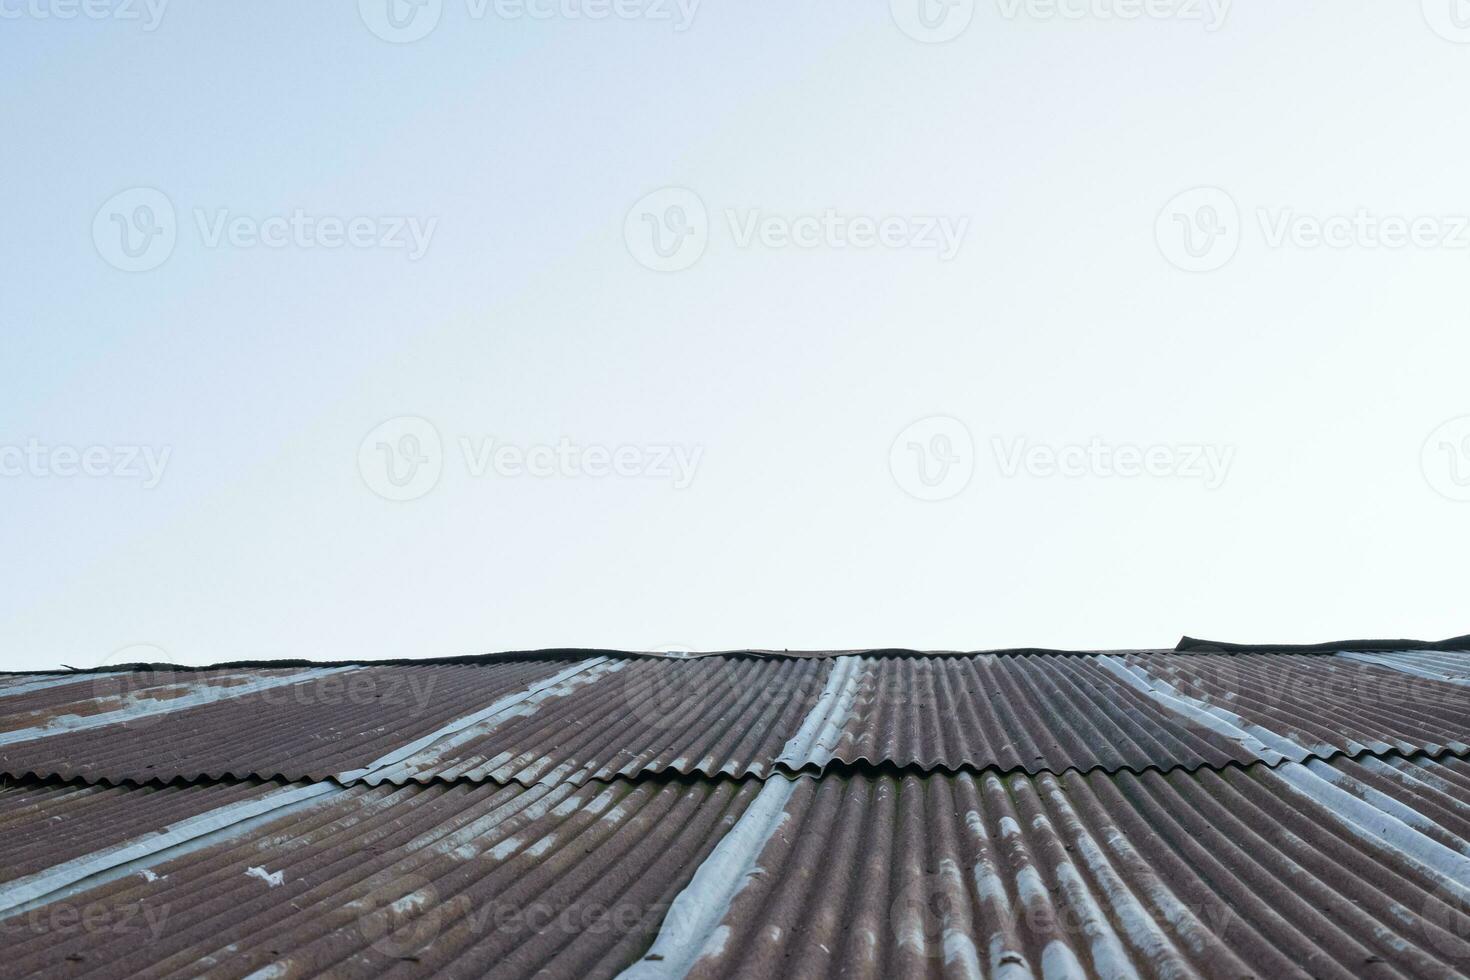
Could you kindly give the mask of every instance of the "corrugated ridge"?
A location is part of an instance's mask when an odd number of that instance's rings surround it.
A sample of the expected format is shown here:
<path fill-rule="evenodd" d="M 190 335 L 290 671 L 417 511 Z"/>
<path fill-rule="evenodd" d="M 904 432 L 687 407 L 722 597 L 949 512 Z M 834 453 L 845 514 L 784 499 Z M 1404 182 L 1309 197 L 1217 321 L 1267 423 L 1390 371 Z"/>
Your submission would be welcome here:
<path fill-rule="evenodd" d="M 476 790 L 448 787 L 403 789 L 362 787 L 237 839 L 153 867 L 153 881 L 134 874 L 86 892 L 87 905 L 103 910 L 143 905 L 171 910 L 167 931 L 158 937 L 91 933 L 0 930 L 0 945 L 10 969 L 39 973 L 66 965 L 68 976 L 139 972 L 149 976 L 195 975 L 212 967 L 236 976 L 255 969 L 376 976 L 394 967 L 472 975 L 528 975 L 542 968 L 564 977 L 609 976 L 641 955 L 672 898 L 754 794 L 755 784 L 624 781 L 616 786 Z M 531 914 L 543 911 L 559 923 L 563 915 L 598 928 L 548 928 Z M 515 912 L 519 919 L 506 925 L 499 912 Z"/>
<path fill-rule="evenodd" d="M 803 780 L 786 808 L 789 821 L 756 861 L 764 872 L 749 879 L 689 975 L 698 978 L 762 975 L 869 977 L 1006 975 L 1283 976 L 1357 977 L 1377 970 L 1450 977 L 1470 961 L 1466 908 L 1406 853 L 1367 840 L 1324 807 L 1301 795 L 1259 763 L 1220 772 L 1120 775 L 937 777 Z"/>

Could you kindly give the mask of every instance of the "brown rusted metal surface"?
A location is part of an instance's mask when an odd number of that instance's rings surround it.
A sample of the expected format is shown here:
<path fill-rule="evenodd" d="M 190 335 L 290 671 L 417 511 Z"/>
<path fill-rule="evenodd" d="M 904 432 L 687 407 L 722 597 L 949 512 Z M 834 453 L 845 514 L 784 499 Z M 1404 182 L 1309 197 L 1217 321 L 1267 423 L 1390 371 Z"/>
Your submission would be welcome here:
<path fill-rule="evenodd" d="M 1463 760 L 1338 760 L 1157 773 L 805 776 L 796 780 L 764 834 L 740 840 L 741 827 L 773 782 L 652 777 L 573 786 L 502 787 L 474 784 L 339 789 L 309 807 L 167 860 L 144 863 L 108 881 L 0 919 L 0 957 L 14 975 L 140 976 L 378 976 L 611 977 L 628 968 L 658 972 L 666 961 L 645 959 L 668 930 L 694 937 L 691 976 L 965 977 L 970 976 L 1460 976 L 1470 969 L 1470 765 Z M 708 923 L 678 921 L 679 899 L 704 888 L 713 907 Z M 96 836 L 74 821 L 59 836 Z M 723 876 L 730 893 L 707 888 Z"/>
<path fill-rule="evenodd" d="M 12 776 L 55 776 L 113 783 L 206 778 L 324 778 L 365 764 L 568 667 L 567 663 L 526 661 L 494 664 L 340 669 L 310 673 L 309 679 L 239 696 L 211 695 L 207 704 L 158 711 L 96 727 L 65 728 L 25 741 L 0 744 L 0 773 Z M 59 717 L 81 726 L 95 721 L 84 702 L 50 706 L 53 726 Z M 92 682 L 79 685 L 90 694 Z"/>
<path fill-rule="evenodd" d="M 165 706 L 168 702 L 184 700 L 192 695 L 217 700 L 227 698 L 233 688 L 246 687 L 265 678 L 308 677 L 310 672 L 300 668 L 283 670 L 213 670 L 182 672 L 148 671 L 77 675 L 39 682 L 48 685 L 14 694 L 0 687 L 0 732 L 11 732 L 25 728 L 59 726 L 71 718 L 89 718 L 145 705 Z"/>
<path fill-rule="evenodd" d="M 1465 754 L 1470 746 L 1470 687 L 1402 669 L 1423 664 L 1427 655 L 1444 671 L 1470 662 L 1468 654 L 1377 654 L 1381 662 L 1364 662 L 1352 654 L 1336 656 L 1286 654 L 1172 655 L 1122 658 L 1164 688 L 1163 693 L 1246 728 L 1288 757 L 1428 752 Z M 1401 667 L 1387 666 L 1396 659 Z"/>
<path fill-rule="evenodd" d="M 532 784 L 538 781 L 609 779 L 619 775 L 672 771 L 684 774 L 767 775 L 824 691 L 832 664 L 813 660 L 713 659 L 685 661 L 625 661 L 581 684 L 578 677 L 499 718 L 490 719 L 445 744 L 433 746 L 372 778 L 400 783 L 438 779 L 469 779 Z"/>
<path fill-rule="evenodd" d="M 684 783 L 668 781 L 526 788 L 473 785 L 338 790 L 334 796 L 249 832 L 100 885 L 0 920 L 0 957 L 13 975 L 142 976 L 194 975 L 351 976 L 411 975 L 607 977 L 640 958 L 662 922 L 667 908 L 759 787 L 730 781 Z"/>
<path fill-rule="evenodd" d="M 1045 656 L 985 656 L 938 659 L 928 657 L 864 659 L 856 677 L 856 697 L 832 756 L 844 762 L 885 763 L 951 771 L 992 768 L 1027 772 L 1104 769 L 1164 769 L 1254 761 L 1254 756 L 1239 744 L 1203 728 L 1123 684 L 1089 657 Z"/>
<path fill-rule="evenodd" d="M 1470 968 L 1470 917 L 1465 899 L 1463 816 L 1470 780 L 1465 763 L 1453 760 L 1397 769 L 1404 780 L 1423 782 L 1401 797 L 1420 806 L 1425 834 L 1452 844 L 1423 859 L 1373 836 L 1377 824 L 1352 825 L 1260 763 L 1243 769 L 1052 776 L 896 776 L 802 780 L 785 808 L 786 818 L 753 860 L 760 872 L 744 879 L 719 924 L 703 937 L 690 977 L 781 976 L 821 977 L 1138 976 L 1277 977 L 1460 976 Z M 1341 760 L 1335 770 L 1356 775 L 1359 764 Z M 1437 808 L 1413 795 L 1434 794 Z M 1423 861 L 1444 861 L 1443 873 Z"/>
<path fill-rule="evenodd" d="M 211 784 L 195 787 L 92 787 L 31 782 L 0 787 L 0 885 L 158 831 L 187 818 L 272 791 L 276 786 L 257 782 Z"/>
<path fill-rule="evenodd" d="M 379 768 L 369 781 L 578 782 L 650 773 L 750 776 L 823 769 L 835 763 L 953 772 L 1146 771 L 1364 753 L 1470 753 L 1470 690 L 1466 654 L 1417 651 L 1346 654 L 1191 654 L 770 657 L 600 658 L 579 663 L 596 665 L 491 714 L 498 698 L 570 669 L 564 660 L 397 667 L 317 668 L 99 675 L 8 695 L 0 687 L 0 774 L 74 777 L 115 783 L 207 778 L 326 778 L 359 769 L 410 743 L 468 719 L 462 726 Z"/>

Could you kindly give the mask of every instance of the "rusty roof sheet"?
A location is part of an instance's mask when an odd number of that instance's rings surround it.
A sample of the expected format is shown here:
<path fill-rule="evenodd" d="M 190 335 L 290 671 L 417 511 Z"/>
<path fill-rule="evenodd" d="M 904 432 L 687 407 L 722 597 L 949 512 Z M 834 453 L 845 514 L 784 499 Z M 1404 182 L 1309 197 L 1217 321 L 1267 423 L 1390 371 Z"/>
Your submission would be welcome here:
<path fill-rule="evenodd" d="M 575 781 L 651 772 L 746 775 L 821 769 L 834 761 L 946 769 L 1042 770 L 1193 767 L 1255 760 L 1251 750 L 1125 684 L 1090 657 L 980 655 L 968 657 L 842 657 L 825 661 L 806 659 L 609 662 L 373 775 L 371 781 L 487 779 L 499 782 Z"/>
<path fill-rule="evenodd" d="M 1126 681 L 1178 713 L 1242 738 L 1266 761 L 1361 754 L 1470 752 L 1470 689 L 1448 673 L 1470 662 L 1470 654 L 1375 653 L 1328 656 L 1286 654 L 1240 654 L 1227 656 L 1163 655 L 1097 658 Z M 1426 662 L 1439 664 L 1435 675 L 1425 667 Z"/>
<path fill-rule="evenodd" d="M 671 903 L 758 791 L 757 783 L 656 781 L 532 788 L 437 784 L 431 787 L 339 788 L 240 833 L 227 826 L 170 859 L 167 852 L 117 869 L 97 886 L 9 913 L 0 924 L 0 956 L 17 975 L 55 973 L 108 976 L 218 973 L 235 977 L 266 969 L 265 976 L 331 975 L 377 977 L 394 970 L 419 974 L 442 971 L 468 976 L 611 976 L 643 955 Z"/>
<path fill-rule="evenodd" d="M 577 782 L 659 772 L 765 777 L 774 772 L 819 771 L 834 764 L 887 766 L 927 771 L 1143 771 L 1369 753 L 1470 753 L 1470 655 L 1437 651 L 1318 654 L 1043 654 L 798 658 L 704 657 L 690 660 L 606 657 L 435 665 L 116 673 L 34 681 L 0 691 L 0 774 L 72 777 L 114 783 L 226 777 L 387 781 Z"/>
<path fill-rule="evenodd" d="M 9 730 L 0 730 L 0 773 L 12 776 L 62 777 L 114 783 L 227 778 L 326 778 L 367 767 L 496 705 L 530 695 L 539 683 L 589 664 L 526 661 L 491 664 L 408 667 L 319 668 L 286 672 L 264 670 L 244 685 L 196 673 L 128 675 L 120 692 L 114 678 L 93 674 L 87 680 L 12 696 L 0 690 L 0 716 L 6 716 L 6 702 L 16 701 Z M 156 696 L 185 685 L 186 696 Z"/>
<path fill-rule="evenodd" d="M 1470 967 L 1470 765 L 1461 760 L 1339 760 L 1139 774 L 866 774 L 736 781 L 649 776 L 601 785 L 329 787 L 319 795 L 138 859 L 48 898 L 0 912 L 0 955 L 15 974 L 291 976 L 455 975 L 575 977 L 774 976 L 1188 975 L 1358 977 L 1368 975 L 1458 976 Z M 57 839 L 109 839 L 98 812 L 57 832 Z M 144 812 L 169 798 L 128 787 Z M 174 796 L 207 793 L 207 787 L 181 787 Z"/>
<path fill-rule="evenodd" d="M 703 918 L 673 916 L 631 977 L 836 976 L 1303 976 L 1351 978 L 1372 975 L 1458 976 L 1470 966 L 1470 863 L 1463 819 L 1470 775 L 1465 764 L 1374 761 L 1267 768 L 1107 774 L 826 777 L 763 790 L 781 803 L 774 818 L 755 800 L 741 823 L 755 822 L 753 839 L 730 851 L 731 873 L 697 891 L 697 903 L 717 911 Z M 1384 791 L 1380 799 L 1357 784 L 1371 780 Z"/>

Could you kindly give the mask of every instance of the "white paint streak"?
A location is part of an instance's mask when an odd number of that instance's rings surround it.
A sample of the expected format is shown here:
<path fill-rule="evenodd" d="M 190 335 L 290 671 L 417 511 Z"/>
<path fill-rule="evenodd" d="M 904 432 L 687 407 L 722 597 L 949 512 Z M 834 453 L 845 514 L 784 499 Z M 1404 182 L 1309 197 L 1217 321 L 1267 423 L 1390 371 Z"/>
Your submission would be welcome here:
<path fill-rule="evenodd" d="M 796 734 L 787 742 L 775 763 L 797 769 L 809 765 L 823 766 L 831 759 L 852 709 L 859 685 L 859 672 L 862 660 L 852 656 L 843 656 L 836 659 L 823 691 Z"/>
<path fill-rule="evenodd" d="M 484 709 L 459 718 L 432 732 L 376 759 L 363 768 L 338 774 L 332 778 L 344 784 L 360 780 L 376 785 L 387 779 L 407 779 L 418 773 L 419 768 L 410 761 L 413 756 L 426 750 L 439 741 L 486 722 L 542 692 L 553 688 L 581 672 L 590 670 L 609 661 L 604 657 L 596 657 L 576 664 L 550 677 L 534 683 L 525 689 L 502 697 Z M 437 762 L 432 751 L 425 758 L 425 768 L 431 768 Z M 400 763 L 406 763 L 400 771 L 381 771 Z M 435 752 L 442 752 L 442 748 L 435 748 Z"/>
<path fill-rule="evenodd" d="M 1341 651 L 1334 656 L 1362 663 L 1386 667 L 1410 675 L 1456 685 L 1470 686 L 1470 677 L 1446 673 L 1416 660 L 1410 652 L 1381 654 Z"/>
<path fill-rule="evenodd" d="M 169 849 L 239 825 L 244 821 L 272 814 L 283 807 L 345 792 L 342 788 L 326 784 L 313 784 L 305 787 L 291 787 L 255 799 L 242 801 L 184 820 L 158 831 L 95 852 L 0 886 L 0 911 L 7 911 L 26 903 L 33 903 L 61 889 L 115 868 L 129 864 L 135 873 L 143 868 L 139 861 L 149 861 Z"/>
<path fill-rule="evenodd" d="M 358 669 L 354 667 L 313 669 L 282 676 L 261 678 L 244 684 L 220 686 L 216 677 L 213 684 L 207 681 L 161 684 L 155 689 L 186 688 L 191 693 L 179 697 L 163 698 L 150 697 L 146 689 L 130 694 L 117 710 L 90 715 L 59 715 L 48 720 L 46 724 L 0 734 L 0 745 L 12 744 L 41 738 L 60 733 L 79 731 L 119 724 L 146 717 L 209 704 L 278 687 L 308 682 L 328 675 Z"/>
<path fill-rule="evenodd" d="M 797 784 L 792 780 L 778 776 L 766 782 L 754 801 L 694 874 L 688 885 L 676 896 L 656 938 L 645 958 L 619 974 L 619 980 L 660 980 L 684 977 L 699 958 L 720 956 L 729 937 L 729 929 L 721 925 L 735 896 L 758 871 L 756 860 L 785 818 L 784 809 Z"/>
<path fill-rule="evenodd" d="M 1322 771 L 1331 768 L 1319 762 L 1311 767 L 1292 763 L 1274 771 L 1294 788 L 1322 806 L 1324 810 L 1357 837 L 1394 851 L 1413 864 L 1423 869 L 1463 901 L 1470 901 L 1470 858 L 1430 838 L 1400 817 L 1350 793 L 1323 776 Z"/>
<path fill-rule="evenodd" d="M 1298 761 L 1311 757 L 1311 751 L 1291 739 L 1249 722 L 1237 714 L 1180 692 L 1167 682 L 1152 677 L 1144 668 L 1131 665 L 1117 656 L 1099 655 L 1094 658 L 1098 664 L 1132 687 L 1173 711 L 1199 725 L 1239 744 L 1270 765 L 1275 765 L 1287 759 Z"/>
<path fill-rule="evenodd" d="M 280 887 L 284 882 L 284 871 L 268 872 L 262 867 L 253 866 L 246 869 L 245 876 L 258 878 L 263 881 L 271 888 Z"/>

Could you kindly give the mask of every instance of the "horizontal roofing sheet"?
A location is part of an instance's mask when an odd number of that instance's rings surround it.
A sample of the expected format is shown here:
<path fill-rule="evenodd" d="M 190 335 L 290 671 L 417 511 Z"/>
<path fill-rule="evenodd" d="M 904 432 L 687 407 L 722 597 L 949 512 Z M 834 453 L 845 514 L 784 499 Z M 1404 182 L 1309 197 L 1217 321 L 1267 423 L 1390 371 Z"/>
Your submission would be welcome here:
<path fill-rule="evenodd" d="M 119 674 L 40 680 L 0 691 L 0 773 L 117 782 L 233 777 L 390 781 L 471 780 L 529 784 L 664 772 L 744 776 L 821 769 L 835 763 L 950 771 L 1141 771 L 1370 753 L 1470 753 L 1470 654 L 1421 651 L 1319 654 L 1171 654 L 906 657 L 631 659 L 524 661 L 447 665 Z"/>
<path fill-rule="evenodd" d="M 389 755 L 559 673 L 579 668 L 565 663 L 527 661 L 480 665 L 311 669 L 286 675 L 264 670 L 254 684 L 220 686 L 180 673 L 159 678 L 149 673 L 130 681 L 134 692 L 119 709 L 112 687 L 103 687 L 108 710 L 96 712 L 93 680 L 14 696 L 0 689 L 0 717 L 6 716 L 6 703 L 15 698 L 25 700 L 25 721 L 0 734 L 0 772 L 10 776 L 38 775 L 112 782 L 234 777 L 323 778 L 369 766 Z M 186 698 L 157 697 L 155 692 L 177 686 L 185 676 L 194 687 Z M 35 717 L 35 697 L 47 698 L 43 719 Z"/>
<path fill-rule="evenodd" d="M 650 777 L 581 786 L 334 787 L 276 819 L 267 816 L 125 865 L 91 885 L 0 916 L 0 958 L 18 975 L 56 971 L 86 976 L 227 974 L 376 976 L 391 973 L 556 977 L 773 975 L 782 976 L 1176 975 L 1455 976 L 1470 968 L 1470 765 L 1461 760 L 1339 760 L 1139 774 L 944 775 L 892 774 L 746 781 Z M 58 840 L 113 841 L 123 834 L 97 810 L 57 831 Z M 205 786 L 165 792 L 128 788 L 140 812 L 159 814 Z M 97 791 L 70 789 L 74 807 Z M 17 800 L 0 794 L 0 821 Z"/>
<path fill-rule="evenodd" d="M 54 973 L 100 977 L 220 974 L 375 976 L 443 971 L 465 976 L 610 976 L 642 956 L 673 900 L 758 790 L 757 783 L 616 782 L 610 785 L 506 788 L 473 785 L 336 789 L 283 817 L 232 835 L 228 829 L 180 854 L 131 865 L 96 887 L 0 918 L 0 957 L 17 975 Z"/>
<path fill-rule="evenodd" d="M 1380 653 L 1365 661 L 1362 654 L 1348 653 L 1331 657 L 1285 654 L 1245 654 L 1221 657 L 1160 655 L 1100 658 L 1131 683 L 1183 714 L 1248 736 L 1257 753 L 1269 761 L 1348 754 L 1470 752 L 1470 688 L 1443 673 L 1434 677 L 1424 671 L 1423 653 Z M 1460 664 L 1470 662 L 1465 654 L 1440 654 Z"/>

